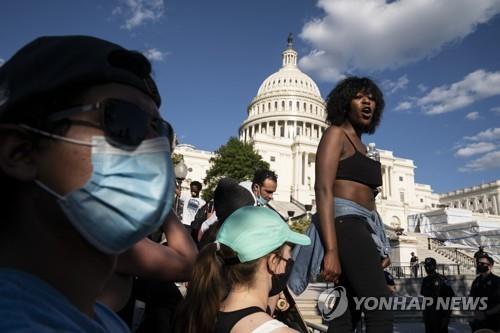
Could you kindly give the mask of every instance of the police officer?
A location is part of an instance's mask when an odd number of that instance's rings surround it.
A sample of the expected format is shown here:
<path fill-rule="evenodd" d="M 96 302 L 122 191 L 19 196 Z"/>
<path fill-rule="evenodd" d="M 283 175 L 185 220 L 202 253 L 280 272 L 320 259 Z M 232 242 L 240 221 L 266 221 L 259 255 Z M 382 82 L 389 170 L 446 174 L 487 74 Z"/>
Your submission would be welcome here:
<path fill-rule="evenodd" d="M 420 294 L 425 297 L 431 297 L 433 301 L 432 305 L 427 305 L 423 311 L 423 315 L 425 326 L 425 333 L 448 333 L 448 325 L 450 317 L 450 311 L 446 309 L 439 309 L 436 307 L 438 298 L 445 297 L 452 297 L 455 295 L 446 277 L 436 272 L 436 268 L 437 264 L 435 258 L 429 257 L 424 260 L 424 267 L 427 275 L 423 280 Z"/>
<path fill-rule="evenodd" d="M 500 278 L 491 272 L 494 262 L 492 258 L 486 254 L 484 254 L 477 257 L 477 269 L 480 275 L 473 281 L 470 293 L 470 297 L 488 297 L 486 310 L 477 310 L 474 314 L 474 319 L 469 323 L 473 332 L 479 329 L 491 329 L 495 331 L 500 330 Z"/>

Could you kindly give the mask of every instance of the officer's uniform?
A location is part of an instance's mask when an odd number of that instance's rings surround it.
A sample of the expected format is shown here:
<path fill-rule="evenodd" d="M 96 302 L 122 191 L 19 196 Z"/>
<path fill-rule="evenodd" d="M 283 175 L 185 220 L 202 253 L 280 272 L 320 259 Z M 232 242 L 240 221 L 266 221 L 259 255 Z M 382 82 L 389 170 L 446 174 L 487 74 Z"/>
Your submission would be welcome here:
<path fill-rule="evenodd" d="M 488 297 L 487 306 L 487 310 L 482 310 L 486 311 L 500 304 L 500 278 L 491 272 L 486 277 L 478 276 L 472 283 L 470 294 L 471 297 Z M 473 331 L 484 328 L 495 330 L 500 330 L 500 313 L 491 315 L 487 315 L 485 319 L 480 321 L 480 320 L 475 319 L 469 323 Z"/>
<path fill-rule="evenodd" d="M 448 310 L 436 309 L 437 299 L 439 297 L 453 297 L 454 293 L 450 286 L 446 277 L 438 273 L 434 273 L 425 277 L 423 280 L 420 293 L 424 296 L 433 298 L 433 304 L 424 308 L 423 315 L 425 326 L 425 333 L 448 333 L 448 325 L 451 311 Z"/>

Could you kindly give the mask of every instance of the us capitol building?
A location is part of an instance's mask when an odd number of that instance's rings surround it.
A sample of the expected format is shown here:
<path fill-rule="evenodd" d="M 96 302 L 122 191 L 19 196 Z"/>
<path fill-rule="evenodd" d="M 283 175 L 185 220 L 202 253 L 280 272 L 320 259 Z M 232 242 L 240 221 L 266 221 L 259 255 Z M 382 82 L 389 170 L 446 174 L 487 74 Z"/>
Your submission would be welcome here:
<path fill-rule="evenodd" d="M 297 67 L 298 55 L 293 48 L 293 40 L 289 35 L 287 48 L 282 52 L 282 64 L 280 69 L 266 78 L 259 87 L 256 95 L 247 107 L 247 117 L 239 127 L 239 140 L 247 142 L 254 142 L 254 148 L 278 175 L 278 187 L 274 197 L 275 203 L 314 204 L 315 154 L 322 134 L 328 126 L 326 122 L 325 103 L 315 82 Z M 377 197 L 377 208 L 385 223 L 394 228 L 407 228 L 407 216 L 437 209 L 445 204 L 476 202 L 475 206 L 467 204 L 467 207 L 478 207 L 478 200 L 491 205 L 482 211 L 499 216 L 500 180 L 482 187 L 480 191 L 460 191 L 443 195 L 435 194 L 430 185 L 415 183 L 415 166 L 412 160 L 394 156 L 393 152 L 379 149 L 382 167 L 383 183 L 382 191 Z M 187 144 L 181 144 L 176 147 L 175 152 L 182 155 L 189 169 L 185 186 L 192 180 L 203 181 L 209 166 L 209 159 L 213 156 L 212 152 L 203 151 Z M 467 195 L 472 193 L 481 199 L 472 199 Z"/>

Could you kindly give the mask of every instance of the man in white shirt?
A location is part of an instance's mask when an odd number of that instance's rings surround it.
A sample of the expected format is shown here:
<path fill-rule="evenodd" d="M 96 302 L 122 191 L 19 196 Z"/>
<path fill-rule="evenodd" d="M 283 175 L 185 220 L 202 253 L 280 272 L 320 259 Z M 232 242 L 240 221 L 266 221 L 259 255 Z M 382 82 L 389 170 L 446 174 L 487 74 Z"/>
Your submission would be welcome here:
<path fill-rule="evenodd" d="M 197 212 L 205 203 L 205 201 L 199 197 L 202 188 L 202 184 L 198 181 L 194 181 L 190 183 L 190 192 L 185 192 L 181 193 L 180 199 L 183 204 L 182 217 L 182 223 L 187 227 L 185 228 L 190 229 L 191 224 L 193 221 Z"/>

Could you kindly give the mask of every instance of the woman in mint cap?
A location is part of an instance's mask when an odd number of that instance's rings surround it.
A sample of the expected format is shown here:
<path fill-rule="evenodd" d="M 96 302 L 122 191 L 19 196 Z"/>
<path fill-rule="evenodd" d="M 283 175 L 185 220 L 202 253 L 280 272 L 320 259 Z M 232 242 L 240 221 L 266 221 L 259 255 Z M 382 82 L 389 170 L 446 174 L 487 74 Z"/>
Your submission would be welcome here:
<path fill-rule="evenodd" d="M 292 231 L 276 212 L 268 208 L 262 207 L 246 206 L 237 210 L 227 218 L 219 231 L 215 242 L 205 246 L 199 255 L 187 293 L 186 298 L 180 309 L 177 333 L 234 333 L 297 332 L 282 323 L 272 318 L 266 311 L 269 297 L 277 295 L 285 288 L 293 263 L 290 252 L 292 244 L 309 245 L 311 240 L 306 236 Z"/>

